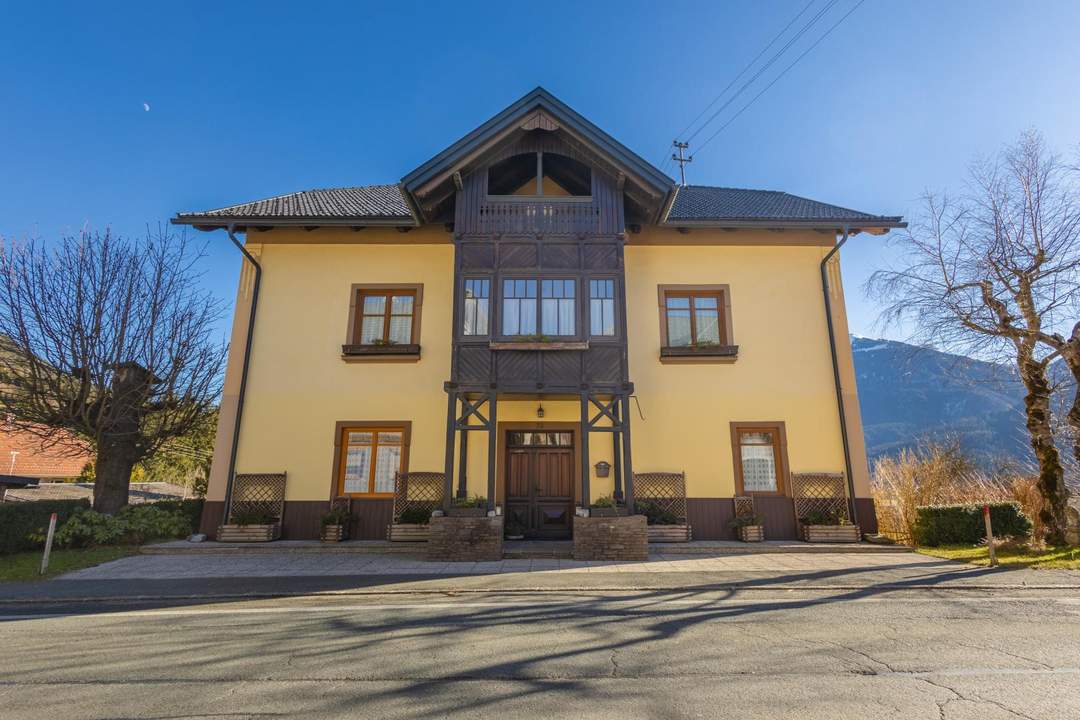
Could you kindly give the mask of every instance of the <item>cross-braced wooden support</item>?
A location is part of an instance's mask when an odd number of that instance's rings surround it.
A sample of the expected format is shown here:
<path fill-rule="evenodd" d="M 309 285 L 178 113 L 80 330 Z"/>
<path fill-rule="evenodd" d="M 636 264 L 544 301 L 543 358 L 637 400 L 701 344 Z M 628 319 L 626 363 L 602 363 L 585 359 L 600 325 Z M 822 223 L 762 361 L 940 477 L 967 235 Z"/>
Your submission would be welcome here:
<path fill-rule="evenodd" d="M 613 394 L 608 398 L 602 398 L 587 390 L 583 390 L 580 397 L 582 425 L 581 454 L 582 500 L 583 506 L 588 507 L 591 498 L 589 484 L 590 473 L 589 436 L 591 432 L 612 432 L 615 476 L 613 496 L 615 500 L 623 500 L 629 509 L 633 511 L 633 493 L 632 466 L 630 455 L 629 394 Z M 605 419 L 609 424 L 601 426 Z"/>
<path fill-rule="evenodd" d="M 445 458 L 445 491 L 443 499 L 443 508 L 449 510 L 454 496 L 454 478 L 453 474 L 454 458 L 455 432 L 459 434 L 458 477 L 457 497 L 463 498 L 467 496 L 466 474 L 468 447 L 468 432 L 485 430 L 488 434 L 488 473 L 487 508 L 492 511 L 495 507 L 496 482 L 497 412 L 497 394 L 494 389 L 477 398 L 471 398 L 448 386 L 448 401 Z M 459 415 L 458 402 L 461 406 Z"/>

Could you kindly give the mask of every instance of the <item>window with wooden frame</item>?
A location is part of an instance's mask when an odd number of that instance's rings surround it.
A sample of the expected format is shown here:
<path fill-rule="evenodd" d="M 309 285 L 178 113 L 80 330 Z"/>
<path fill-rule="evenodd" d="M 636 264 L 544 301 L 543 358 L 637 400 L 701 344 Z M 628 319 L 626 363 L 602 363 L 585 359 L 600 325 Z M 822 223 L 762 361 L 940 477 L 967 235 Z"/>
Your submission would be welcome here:
<path fill-rule="evenodd" d="M 502 298 L 502 335 L 507 337 L 538 335 L 561 337 L 574 336 L 576 332 L 576 280 L 567 278 L 546 278 L 542 279 L 524 278 L 503 279 Z"/>
<path fill-rule="evenodd" d="M 354 497 L 389 497 L 393 495 L 396 475 L 407 468 L 408 428 L 400 425 L 364 425 L 356 426 L 346 425 L 339 427 L 339 449 L 338 480 L 336 486 L 336 495 Z"/>
<path fill-rule="evenodd" d="M 490 300 L 490 292 L 491 280 L 487 278 L 465 278 L 463 288 L 463 299 L 462 310 L 463 320 L 462 333 L 466 336 L 485 336 L 489 334 Z"/>
<path fill-rule="evenodd" d="M 734 359 L 739 348 L 733 344 L 732 333 L 730 291 L 728 285 L 661 285 L 658 290 L 661 344 L 661 358 L 693 357 L 724 359 Z"/>
<path fill-rule="evenodd" d="M 590 318 L 590 335 L 596 337 L 612 337 L 616 335 L 615 304 L 615 280 L 611 278 L 594 278 L 589 280 L 590 298 L 589 312 Z"/>
<path fill-rule="evenodd" d="M 737 495 L 785 495 L 787 467 L 786 438 L 784 424 L 780 422 L 731 423 L 731 434 Z"/>
<path fill-rule="evenodd" d="M 423 285 L 381 285 L 354 285 L 351 290 L 349 321 L 346 344 L 342 345 L 344 356 L 397 355 L 418 357 L 420 349 L 419 340 Z"/>

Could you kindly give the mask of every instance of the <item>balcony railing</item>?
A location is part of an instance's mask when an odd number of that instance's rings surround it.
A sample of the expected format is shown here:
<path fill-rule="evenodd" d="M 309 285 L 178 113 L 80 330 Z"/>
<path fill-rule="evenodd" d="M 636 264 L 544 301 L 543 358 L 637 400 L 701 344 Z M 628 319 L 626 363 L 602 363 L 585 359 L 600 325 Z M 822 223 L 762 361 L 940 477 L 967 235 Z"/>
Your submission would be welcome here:
<path fill-rule="evenodd" d="M 479 206 L 479 231 L 487 233 L 535 233 L 558 234 L 592 233 L 603 232 L 601 211 L 599 206 L 590 201 L 499 201 L 487 200 Z"/>

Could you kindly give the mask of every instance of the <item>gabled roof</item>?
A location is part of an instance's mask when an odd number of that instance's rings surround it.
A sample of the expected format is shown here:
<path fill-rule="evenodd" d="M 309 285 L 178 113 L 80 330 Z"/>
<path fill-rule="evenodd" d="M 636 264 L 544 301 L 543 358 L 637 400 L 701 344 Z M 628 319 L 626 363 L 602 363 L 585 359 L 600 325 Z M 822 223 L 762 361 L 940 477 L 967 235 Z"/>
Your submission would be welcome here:
<path fill-rule="evenodd" d="M 875 215 L 776 191 L 690 185 L 678 188 L 666 218 L 666 225 L 702 224 L 707 225 L 734 223 L 758 224 L 765 222 L 795 225 L 836 227 L 841 224 L 872 226 L 878 228 L 903 226 L 902 217 Z"/>
<path fill-rule="evenodd" d="M 513 128 L 537 109 L 548 113 L 564 127 L 579 135 L 585 141 L 617 163 L 636 175 L 659 193 L 666 193 L 675 184 L 671 178 L 612 137 L 541 87 L 538 87 L 403 177 L 401 183 L 408 192 L 415 192 L 426 183 L 448 170 L 507 130 Z"/>
<path fill-rule="evenodd" d="M 227 220 L 248 223 L 258 220 L 272 221 L 276 224 L 314 224 L 350 224 L 361 220 L 366 224 L 415 225 L 415 220 L 398 185 L 369 185 L 364 186 L 307 190 L 206 211 L 178 214 L 175 221 L 192 225 L 207 224 L 220 225 Z"/>

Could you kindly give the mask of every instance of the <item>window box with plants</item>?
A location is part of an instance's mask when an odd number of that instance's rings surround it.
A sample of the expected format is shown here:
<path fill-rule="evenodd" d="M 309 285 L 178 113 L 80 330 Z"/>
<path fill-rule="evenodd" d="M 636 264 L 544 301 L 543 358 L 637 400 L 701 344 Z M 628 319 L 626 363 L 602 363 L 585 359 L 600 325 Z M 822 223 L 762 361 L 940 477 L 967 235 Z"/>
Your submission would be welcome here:
<path fill-rule="evenodd" d="M 544 351 L 565 350 L 588 350 L 589 342 L 565 338 L 554 337 L 540 334 L 541 335 L 528 335 L 512 336 L 505 338 L 491 341 L 488 346 L 492 350 L 534 350 Z"/>
<path fill-rule="evenodd" d="M 487 508 L 487 502 L 486 498 L 479 496 L 474 496 L 470 498 L 454 498 L 450 508 L 447 512 L 447 517 L 487 517 L 488 513 Z"/>
<path fill-rule="evenodd" d="M 693 534 L 690 525 L 673 514 L 661 508 L 655 503 L 647 501 L 636 501 L 635 506 L 635 513 L 646 517 L 648 538 L 648 542 L 688 542 Z"/>
<path fill-rule="evenodd" d="M 402 511 L 396 522 L 390 525 L 388 539 L 393 542 L 427 542 L 429 534 L 429 523 L 432 512 L 431 508 L 412 507 Z"/>
<path fill-rule="evenodd" d="M 746 514 L 735 517 L 728 525 L 735 530 L 740 541 L 747 542 L 761 542 L 765 540 L 763 520 L 762 516 L 755 514 Z"/>
<path fill-rule="evenodd" d="M 351 519 L 350 511 L 343 507 L 339 507 L 333 509 L 321 518 L 321 540 L 324 542 L 339 542 L 348 539 L 348 530 Z"/>
<path fill-rule="evenodd" d="M 590 517 L 620 517 L 629 515 L 626 506 L 618 505 L 610 496 L 602 496 L 594 501 L 590 508 Z"/>
<path fill-rule="evenodd" d="M 734 359 L 738 356 L 739 345 L 725 345 L 717 342 L 705 341 L 699 341 L 691 344 L 674 346 L 666 346 L 661 348 L 661 358 L 691 357 L 705 357 Z"/>
<path fill-rule="evenodd" d="M 387 356 L 419 356 L 421 347 L 417 344 L 405 343 L 399 343 L 393 340 L 376 339 L 371 344 L 348 344 L 342 345 L 342 357 Z"/>
<path fill-rule="evenodd" d="M 280 519 L 270 513 L 255 511 L 245 511 L 231 514 L 231 523 L 219 526 L 216 539 L 220 542 L 267 542 L 279 539 L 281 535 L 281 528 Z"/>
<path fill-rule="evenodd" d="M 808 513 L 799 519 L 800 537 L 807 542 L 830 543 L 858 543 L 861 537 L 859 526 L 852 524 L 844 515 L 815 511 Z"/>

